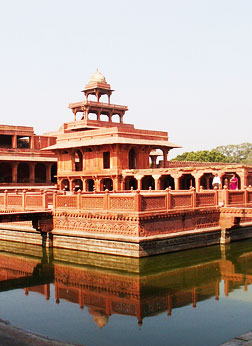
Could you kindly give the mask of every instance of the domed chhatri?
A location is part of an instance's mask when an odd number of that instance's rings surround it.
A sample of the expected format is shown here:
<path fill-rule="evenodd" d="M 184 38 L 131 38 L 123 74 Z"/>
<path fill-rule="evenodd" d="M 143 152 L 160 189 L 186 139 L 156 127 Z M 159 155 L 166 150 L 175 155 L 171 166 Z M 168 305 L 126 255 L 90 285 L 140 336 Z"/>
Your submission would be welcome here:
<path fill-rule="evenodd" d="M 108 84 L 105 78 L 102 73 L 98 71 L 98 67 L 96 71 L 93 75 L 92 75 L 89 81 L 85 86 L 84 90 L 81 91 L 86 95 L 86 100 L 88 100 L 88 96 L 90 95 L 94 95 L 97 97 L 97 101 L 98 103 L 100 98 L 103 94 L 108 96 L 108 101 L 110 104 L 110 97 L 112 93 L 115 90 L 111 90 L 110 84 Z"/>
<path fill-rule="evenodd" d="M 91 92 L 89 91 L 93 90 L 92 94 L 96 94 L 96 92 L 99 89 L 99 91 L 103 93 L 102 91 L 106 90 L 105 92 L 107 95 L 107 90 L 111 90 L 110 94 L 113 90 L 112 91 L 110 85 L 111 84 L 108 84 L 103 74 L 99 71 L 98 72 L 98 67 L 96 71 L 93 75 L 92 75 L 88 83 L 85 87 L 83 91 L 86 95 L 86 91 L 89 95 Z M 96 89 L 96 91 L 94 90 Z"/>
<path fill-rule="evenodd" d="M 89 83 L 97 82 L 100 83 L 105 83 L 107 84 L 106 80 L 102 73 L 98 71 L 98 67 L 96 71 L 91 77 Z"/>

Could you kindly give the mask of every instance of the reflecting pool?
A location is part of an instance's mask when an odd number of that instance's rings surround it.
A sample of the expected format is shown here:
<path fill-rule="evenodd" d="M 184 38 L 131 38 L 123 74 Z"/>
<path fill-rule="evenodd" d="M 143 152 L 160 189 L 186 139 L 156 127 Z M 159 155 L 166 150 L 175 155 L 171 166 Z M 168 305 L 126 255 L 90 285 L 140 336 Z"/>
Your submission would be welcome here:
<path fill-rule="evenodd" d="M 12 325 L 49 337 L 88 346 L 136 345 L 187 345 L 218 345 L 252 329 L 252 239 L 223 246 L 215 246 L 140 259 L 128 258 L 57 249 L 43 250 L 39 247 L 9 242 L 0 242 L 0 318 L 9 321 Z"/>

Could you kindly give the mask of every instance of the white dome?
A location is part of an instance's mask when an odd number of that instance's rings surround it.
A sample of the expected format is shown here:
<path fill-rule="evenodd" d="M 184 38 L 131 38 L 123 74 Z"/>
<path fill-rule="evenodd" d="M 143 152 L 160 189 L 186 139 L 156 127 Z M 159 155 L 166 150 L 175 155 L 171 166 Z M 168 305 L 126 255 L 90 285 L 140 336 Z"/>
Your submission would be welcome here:
<path fill-rule="evenodd" d="M 105 78 L 98 70 L 98 68 L 95 73 L 91 76 L 89 83 L 95 82 L 106 83 L 107 83 Z"/>

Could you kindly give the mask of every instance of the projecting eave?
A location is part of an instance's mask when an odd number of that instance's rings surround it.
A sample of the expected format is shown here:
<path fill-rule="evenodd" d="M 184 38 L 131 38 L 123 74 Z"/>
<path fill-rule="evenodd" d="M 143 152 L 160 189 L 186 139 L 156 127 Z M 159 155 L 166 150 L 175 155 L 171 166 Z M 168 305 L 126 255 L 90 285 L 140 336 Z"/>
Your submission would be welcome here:
<path fill-rule="evenodd" d="M 56 157 L 52 157 L 34 156 L 23 156 L 5 155 L 1 155 L 0 158 L 1 161 L 17 161 L 34 162 L 57 162 L 57 158 Z"/>
<path fill-rule="evenodd" d="M 136 139 L 132 138 L 127 138 L 109 137 L 107 138 L 86 140 L 72 141 L 69 142 L 63 141 L 49 147 L 41 149 L 44 150 L 54 150 L 61 149 L 85 147 L 101 145 L 116 144 L 120 144 L 141 145 L 152 146 L 153 148 L 157 148 L 166 147 L 170 149 L 177 148 L 181 148 L 181 146 L 172 143 L 167 141 L 162 141 L 144 140 L 138 139 L 136 142 Z"/>

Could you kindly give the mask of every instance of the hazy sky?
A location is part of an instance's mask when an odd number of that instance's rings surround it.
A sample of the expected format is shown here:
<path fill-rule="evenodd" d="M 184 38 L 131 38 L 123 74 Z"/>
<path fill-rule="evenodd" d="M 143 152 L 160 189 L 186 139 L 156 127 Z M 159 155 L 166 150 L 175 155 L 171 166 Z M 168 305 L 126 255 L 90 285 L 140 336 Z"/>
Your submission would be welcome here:
<path fill-rule="evenodd" d="M 102 72 L 115 91 L 110 102 L 128 105 L 129 109 L 124 119 L 127 123 L 134 123 L 136 128 L 168 131 L 170 141 L 183 146 L 183 150 L 174 150 L 173 156 L 184 151 L 211 149 L 219 145 L 236 144 L 244 142 L 251 142 L 252 104 L 252 0 L 126 0 L 0 0 L 0 37 L 1 47 L 0 62 L 1 124 L 33 126 L 37 134 L 58 129 L 65 122 L 74 120 L 72 113 L 68 108 L 68 103 L 79 101 L 84 97 L 81 91 L 97 68 Z"/>

